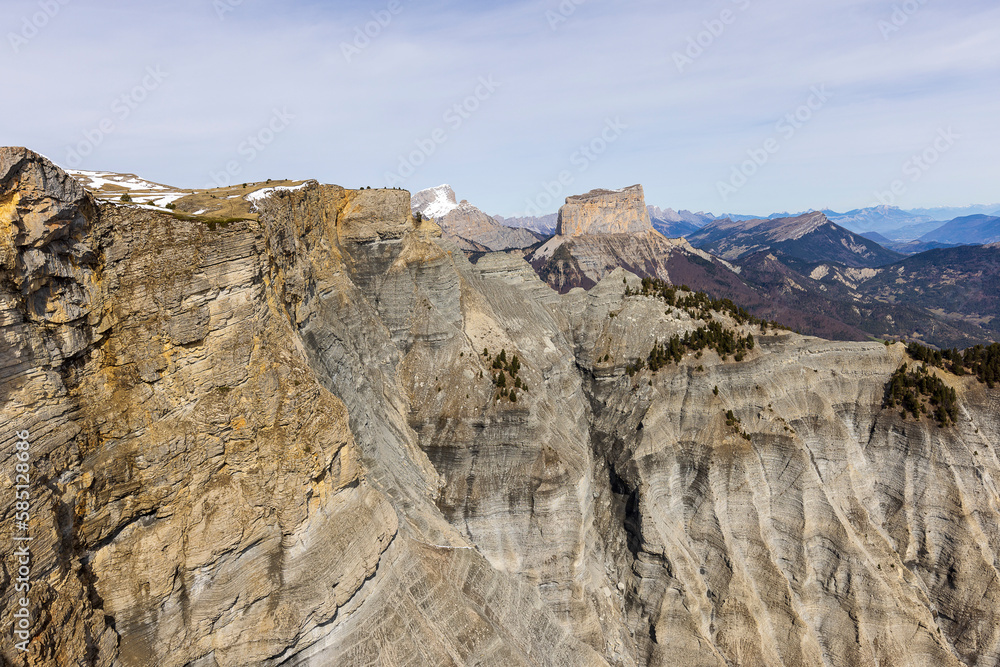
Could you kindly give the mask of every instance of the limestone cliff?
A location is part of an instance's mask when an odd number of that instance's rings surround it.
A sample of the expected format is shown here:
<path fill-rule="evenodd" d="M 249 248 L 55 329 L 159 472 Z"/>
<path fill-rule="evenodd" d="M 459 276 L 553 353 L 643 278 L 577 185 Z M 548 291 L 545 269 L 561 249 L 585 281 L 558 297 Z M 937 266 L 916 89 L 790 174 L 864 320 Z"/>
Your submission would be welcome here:
<path fill-rule="evenodd" d="M 525 257 L 542 279 L 554 289 L 563 293 L 577 287 L 591 288 L 618 268 L 624 268 L 639 275 L 653 277 L 680 285 L 690 281 L 693 274 L 706 274 L 731 288 L 743 288 L 751 296 L 739 279 L 739 268 L 721 259 L 694 248 L 684 239 L 668 239 L 654 229 L 644 233 L 630 234 L 590 234 L 578 236 L 555 236 L 539 247 L 528 250 Z"/>
<path fill-rule="evenodd" d="M 884 385 L 906 356 L 902 346 L 829 342 L 788 333 L 767 334 L 715 312 L 712 320 L 758 337 L 758 346 L 739 363 L 708 352 L 655 372 L 625 373 L 655 342 L 706 324 L 653 297 L 624 295 L 639 279 L 614 269 L 588 292 L 555 293 L 516 255 L 488 254 L 473 265 L 433 222 L 412 219 L 406 192 L 311 185 L 260 199 L 259 218 L 222 226 L 129 207 L 95 204 L 77 184 L 43 158 L 22 149 L 0 149 L 0 398 L 0 466 L 12 477 L 16 431 L 32 432 L 33 640 L 27 657 L 0 643 L 6 663 L 40 665 L 854 665 L 993 665 L 1000 661 L 1000 458 L 1000 394 L 967 377 L 940 375 L 958 394 L 961 419 L 945 428 L 883 408 Z M 15 605 L 11 558 L 3 559 L 0 619 L 9 630 Z M 499 352 L 519 365 L 517 400 L 499 392 Z M 4 536 L 14 531 L 12 501 L 0 505 Z"/>
<path fill-rule="evenodd" d="M 692 273 L 705 273 L 705 268 L 728 286 L 746 289 L 738 277 L 739 269 L 725 261 L 694 248 L 682 238 L 668 238 L 652 227 L 641 184 L 619 190 L 595 190 L 583 195 L 571 196 L 560 210 L 557 234 L 539 246 L 526 249 L 524 256 L 542 279 L 557 291 L 565 293 L 576 287 L 591 288 L 617 268 L 624 268 L 637 274 L 680 284 L 689 280 Z"/>
<path fill-rule="evenodd" d="M 646 233 L 653 230 L 641 185 L 635 185 L 619 190 L 593 190 L 586 194 L 567 197 L 565 205 L 559 211 L 557 234 L 561 236 L 573 236 L 603 234 L 637 234 Z"/>
<path fill-rule="evenodd" d="M 355 191 L 315 186 L 298 193 L 275 193 L 267 203 L 267 223 L 249 221 L 216 227 L 130 207 L 96 206 L 74 180 L 29 150 L 3 148 L 0 154 L 0 223 L 6 248 L 0 277 L 2 466 L 13 482 L 15 432 L 31 432 L 32 642 L 25 656 L 5 640 L 0 651 L 9 665 L 176 665 L 363 664 L 372 658 L 433 664 L 478 661 L 495 664 L 603 664 L 594 652 L 576 641 L 543 603 L 537 587 L 495 569 L 437 512 L 433 500 L 440 481 L 407 423 L 406 390 L 396 372 L 402 356 L 392 337 L 411 328 L 391 330 L 378 316 L 377 284 L 405 278 L 449 257 L 432 242 L 441 232 L 431 223 L 414 226 L 406 197 L 390 191 Z M 14 563 L 8 554 L 3 563 L 0 619 L 12 628 Z M 2 510 L 3 535 L 14 533 L 14 506 L 9 495 Z M 333 392 L 351 383 L 346 405 Z M 404 247 L 411 256 L 392 267 Z"/>

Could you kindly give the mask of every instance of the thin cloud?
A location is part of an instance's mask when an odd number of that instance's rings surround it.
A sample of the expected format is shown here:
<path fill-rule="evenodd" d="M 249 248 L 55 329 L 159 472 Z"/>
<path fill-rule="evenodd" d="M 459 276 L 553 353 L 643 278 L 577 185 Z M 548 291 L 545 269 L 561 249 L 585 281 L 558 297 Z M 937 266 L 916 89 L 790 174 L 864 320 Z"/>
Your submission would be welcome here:
<path fill-rule="evenodd" d="M 643 182 L 650 203 L 694 210 L 767 212 L 832 206 L 845 209 L 871 204 L 872 194 L 898 177 L 904 161 L 949 125 L 962 137 L 900 200 L 902 206 L 956 205 L 997 200 L 997 85 L 1000 81 L 1000 8 L 989 2 L 924 3 L 914 14 L 893 17 L 894 3 L 869 0 L 805 3 L 789 0 L 563 3 L 539 0 L 510 3 L 412 2 L 346 2 L 243 2 L 204 0 L 68 3 L 16 51 L 9 40 L 38 9 L 37 3 L 15 0 L 5 5 L 5 43 L 0 45 L 0 61 L 19 102 L 0 110 L 4 144 L 26 144 L 62 162 L 109 116 L 116 125 L 83 159 L 85 168 L 133 171 L 152 179 L 184 186 L 200 186 L 235 159 L 242 180 L 306 176 L 350 186 L 382 184 L 439 129 L 447 132 L 401 185 L 413 190 L 449 181 L 460 195 L 494 214 L 517 215 L 564 171 L 573 176 L 565 194 Z M 803 105 L 813 85 L 825 85 L 832 96 L 735 195 L 723 201 L 717 184 L 776 131 L 777 122 Z M 146 66 L 160 66 L 169 76 L 122 120 L 113 115 L 113 104 L 140 84 Z M 239 146 L 266 126 L 276 109 L 294 116 L 287 129 L 248 161 Z M 582 169 L 576 157 L 614 119 L 628 128 Z M 464 108 L 483 76 L 500 84 L 473 112 Z M 680 72 L 674 54 L 684 53 L 691 40 L 704 44 L 696 58 Z M 448 112 L 467 115 L 457 127 Z M 732 20 L 719 29 L 724 10 Z"/>

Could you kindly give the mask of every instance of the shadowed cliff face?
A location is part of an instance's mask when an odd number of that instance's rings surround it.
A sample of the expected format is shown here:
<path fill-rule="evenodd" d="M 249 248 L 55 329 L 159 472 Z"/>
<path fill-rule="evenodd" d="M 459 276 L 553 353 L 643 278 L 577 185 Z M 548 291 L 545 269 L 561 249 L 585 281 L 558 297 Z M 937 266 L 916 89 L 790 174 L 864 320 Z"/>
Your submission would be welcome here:
<path fill-rule="evenodd" d="M 833 343 L 788 333 L 766 336 L 740 364 L 708 352 L 658 371 L 627 376 L 624 365 L 646 356 L 654 343 L 704 324 L 649 297 L 623 296 L 638 279 L 618 269 L 587 293 L 556 294 L 518 257 L 493 253 L 471 264 L 434 223 L 413 221 L 407 192 L 313 186 L 261 200 L 260 219 L 217 228 L 132 208 L 96 205 L 55 167 L 28 151 L 3 148 L 0 152 L 0 382 L 3 470 L 13 470 L 15 431 L 32 432 L 33 641 L 27 664 L 216 665 L 442 664 L 449 665 L 996 664 L 1000 657 L 998 444 L 1000 396 L 969 379 L 941 375 L 959 393 L 960 423 L 945 429 L 882 409 L 885 383 L 906 356 L 900 345 Z M 517 356 L 524 385 L 515 402 L 499 395 L 493 358 Z M 9 629 L 14 606 L 11 559 L 3 560 L 0 618 Z M 11 502 L 0 506 L 5 535 L 14 527 Z M 0 649 L 8 663 L 22 660 L 7 642 Z"/>

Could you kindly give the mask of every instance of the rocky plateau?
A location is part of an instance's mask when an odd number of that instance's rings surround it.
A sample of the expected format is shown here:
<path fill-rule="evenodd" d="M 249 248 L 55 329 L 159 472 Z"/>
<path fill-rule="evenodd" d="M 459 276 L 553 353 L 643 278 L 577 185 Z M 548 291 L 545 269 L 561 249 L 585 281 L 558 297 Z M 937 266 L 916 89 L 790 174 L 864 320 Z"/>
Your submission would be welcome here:
<path fill-rule="evenodd" d="M 568 197 L 565 204 L 559 211 L 556 234 L 562 236 L 574 236 L 604 234 L 641 234 L 653 230 L 641 185 L 635 185 L 619 190 L 593 190 L 586 194 Z"/>

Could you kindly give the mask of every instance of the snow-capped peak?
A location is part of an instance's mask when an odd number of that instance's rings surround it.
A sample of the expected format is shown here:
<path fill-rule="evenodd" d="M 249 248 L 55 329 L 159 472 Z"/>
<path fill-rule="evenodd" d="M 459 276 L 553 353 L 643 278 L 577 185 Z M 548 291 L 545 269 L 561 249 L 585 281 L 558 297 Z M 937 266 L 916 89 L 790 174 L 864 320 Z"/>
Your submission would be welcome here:
<path fill-rule="evenodd" d="M 436 219 L 442 218 L 459 206 L 456 196 L 450 185 L 445 184 L 420 191 L 411 196 L 411 208 L 414 213 L 418 212 L 425 217 Z"/>

